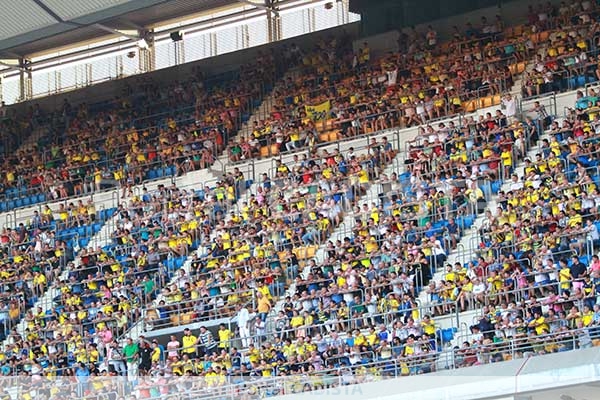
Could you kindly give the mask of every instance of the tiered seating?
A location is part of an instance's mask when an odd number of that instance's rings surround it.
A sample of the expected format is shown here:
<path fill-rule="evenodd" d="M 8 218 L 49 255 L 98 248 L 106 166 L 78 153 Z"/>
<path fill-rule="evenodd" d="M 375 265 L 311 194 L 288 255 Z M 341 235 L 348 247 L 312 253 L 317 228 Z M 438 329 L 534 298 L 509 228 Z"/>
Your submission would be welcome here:
<path fill-rule="evenodd" d="M 526 46 L 520 30 L 507 29 L 504 33 L 464 39 L 459 37 L 434 49 L 414 47 L 406 54 L 393 54 L 371 61 L 368 47 L 362 48 L 354 61 L 352 52 L 336 41 L 321 44 L 314 52 L 303 57 L 305 66 L 297 77 L 287 79 L 275 87 L 274 94 L 275 100 L 270 119 L 255 122 L 250 135 L 230 144 L 229 153 L 232 161 L 277 155 L 281 152 L 303 149 L 314 149 L 317 144 L 400 125 L 405 126 L 418 125 L 430 120 L 501 103 L 501 92 L 508 90 L 512 85 L 513 76 L 522 73 L 526 67 L 524 59 L 531 49 Z M 306 113 L 311 106 L 317 106 L 317 120 Z M 330 63 L 332 56 L 344 62 Z M 479 63 L 463 63 L 467 60 L 480 60 Z M 329 101 L 329 106 L 322 106 Z"/>
<path fill-rule="evenodd" d="M 600 242 L 598 212 L 600 176 L 597 167 L 599 161 L 596 149 L 597 136 L 596 131 L 597 119 L 588 116 L 597 112 L 597 107 L 584 108 L 582 100 L 578 111 L 572 115 L 579 119 L 567 119 L 560 126 L 556 120 L 548 128 L 549 140 L 545 138 L 535 160 L 526 160 L 524 169 L 511 179 L 509 190 L 499 192 L 498 209 L 487 214 L 487 219 L 480 229 L 478 244 L 472 260 L 464 266 L 449 267 L 441 282 L 432 285 L 429 291 L 432 302 L 445 298 L 457 302 L 463 307 L 484 307 L 484 319 L 472 327 L 474 334 L 463 351 L 470 356 L 465 366 L 481 361 L 473 354 L 472 346 L 493 344 L 490 351 L 502 359 L 510 358 L 514 354 L 508 348 L 515 339 L 520 354 L 561 351 L 600 344 L 600 306 L 597 301 L 600 278 L 600 264 L 595 254 Z"/>
<path fill-rule="evenodd" d="M 11 310 L 0 335 L 4 338 L 9 332 L 25 316 L 33 321 L 31 312 L 26 316 L 25 311 L 31 308 L 50 286 L 56 283 L 61 273 L 73 261 L 77 248 L 86 246 L 93 235 L 99 232 L 105 221 L 113 215 L 116 209 L 103 209 L 97 212 L 93 203 L 85 205 L 80 201 L 77 207 L 72 203 L 55 211 L 46 208 L 41 215 L 36 211 L 26 224 L 22 223 L 14 229 L 4 228 L 1 238 L 4 251 L 2 281 L 3 292 Z M 36 315 L 36 318 L 44 319 L 45 315 Z"/>
<path fill-rule="evenodd" d="M 598 71 L 594 44 L 597 33 L 597 25 L 589 22 L 590 18 L 589 13 L 583 13 L 566 24 L 540 31 L 530 33 L 530 41 L 534 42 L 544 50 L 539 51 L 532 70 L 528 72 L 523 82 L 522 94 L 529 97 L 551 92 L 561 92 L 583 87 L 587 84 L 598 81 L 600 75 Z"/>
<path fill-rule="evenodd" d="M 244 67 L 239 73 L 222 77 L 218 81 L 202 80 L 202 76 L 194 76 L 187 82 L 176 83 L 166 88 L 161 88 L 151 82 L 140 82 L 138 90 L 113 101 L 91 105 L 81 104 L 75 111 L 67 101 L 63 107 L 63 124 L 49 127 L 48 134 L 40 139 L 32 148 L 22 149 L 2 160 L 6 173 L 4 181 L 4 201 L 0 201 L 0 212 L 53 200 L 91 193 L 107 187 L 121 186 L 125 195 L 128 187 L 148 180 L 177 175 L 210 166 L 223 148 L 224 142 L 248 118 L 251 111 L 260 104 L 261 98 L 275 74 L 274 65 L 266 55 L 263 61 L 255 64 L 253 70 Z"/>
<path fill-rule="evenodd" d="M 330 98 L 338 125 L 325 122 L 322 142 L 392 126 L 418 124 L 446 114 L 495 103 L 503 65 L 519 73 L 536 48 L 518 29 L 509 29 L 505 41 L 467 32 L 439 52 L 460 52 L 463 60 L 482 52 L 489 69 L 476 76 L 477 82 L 464 81 L 452 57 L 419 48 L 418 40 L 406 59 L 372 62 L 367 48 L 360 50 L 355 67 L 328 68 L 330 57 L 351 57 L 344 45 L 321 45 L 300 76 L 305 83 L 284 82 L 272 120 L 256 123 L 255 152 L 243 143 L 230 155 L 248 158 L 307 147 L 309 151 L 289 165 L 278 164 L 272 176 L 265 175 L 255 193 L 242 200 L 244 177 L 228 176 L 213 189 L 162 188 L 133 198 L 128 206 L 119 209 L 118 228 L 109 247 L 81 252 L 81 266 L 69 268 L 69 280 L 58 284 L 55 313 L 28 312 L 26 338 L 8 348 L 7 359 L 28 348 L 30 361 L 12 363 L 7 373 L 30 369 L 65 375 L 75 360 L 117 370 L 109 350 L 111 341 L 144 316 L 154 329 L 226 318 L 217 332 L 200 328 L 199 340 L 186 330 L 181 344 L 177 335 L 167 343 L 141 343 L 140 371 L 205 378 L 187 389 L 195 398 L 247 394 L 266 396 L 281 394 L 280 377 L 297 383 L 303 390 L 434 371 L 443 356 L 447 366 L 460 367 L 593 345 L 600 319 L 596 302 L 600 264 L 589 251 L 598 241 L 596 120 L 593 96 L 582 100 L 575 114 L 581 121 L 550 127 L 553 139 L 543 144 L 540 158 L 526 163 L 523 179 L 515 168 L 539 133 L 535 122 L 524 124 L 498 115 L 422 128 L 418 138 L 407 146 L 406 173 L 381 174 L 398 152 L 388 143 L 371 142 L 362 154 L 331 154 L 315 150 L 316 141 L 286 147 L 301 128 L 316 134 L 317 125 L 307 119 L 294 127 L 297 110 Z M 467 265 L 447 266 L 441 282 L 428 282 L 478 214 L 485 212 L 488 220 L 477 236 L 478 251 Z M 483 318 L 475 320 L 463 347 L 444 352 L 441 347 L 453 339 L 454 329 L 440 330 L 432 318 L 454 309 L 482 307 Z M 326 244 L 324 261 L 319 265 L 313 256 L 346 214 L 351 212 L 357 223 L 342 241 Z M 61 236 L 79 244 L 80 221 L 68 215 L 57 226 Z M 257 315 L 235 335 L 232 331 L 246 308 Z M 166 386 L 140 379 L 139 393 L 161 392 Z M 359 198 L 372 184 L 381 185 L 381 196 L 360 203 Z M 248 375 L 265 377 L 264 384 L 229 385 Z M 290 286 L 296 288 L 278 313 L 271 308 Z M 391 92 L 390 77 L 378 83 L 377 77 L 398 68 L 395 88 Z M 501 210 L 486 210 L 491 193 L 498 193 Z M 417 294 L 426 286 L 432 304 L 417 304 Z M 64 342 L 70 356 L 55 356 L 49 349 Z M 443 99 L 443 112 L 428 114 L 428 106 Z M 172 91 L 170 101 L 177 102 L 185 97 L 185 89 Z M 470 96 L 481 98 L 482 86 L 488 100 L 467 106 Z M 43 348 L 41 335 L 61 335 Z M 576 251 L 579 258 L 559 261 L 559 269 L 551 263 Z M 443 69 L 449 71 L 446 79 L 429 79 Z M 181 268 L 193 250 L 190 273 Z M 510 181 L 510 195 L 500 190 L 503 181 Z M 127 171 L 136 182 L 137 167 Z M 389 117 L 369 118 L 390 110 Z M 301 267 L 310 273 L 307 279 L 299 274 Z M 246 347 L 242 354 L 231 347 Z M 90 332 L 97 336 L 87 345 Z M 218 110 L 227 105 L 216 100 Z"/>
<path fill-rule="evenodd" d="M 166 291 L 164 303 L 160 304 L 152 315 L 152 324 L 154 328 L 187 323 L 209 318 L 223 318 L 235 314 L 237 304 L 251 303 L 256 307 L 259 299 L 254 293 L 260 293 L 269 299 L 276 300 L 284 294 L 285 289 L 298 275 L 298 270 L 314 257 L 317 247 L 327 239 L 330 233 L 343 220 L 343 213 L 351 210 L 357 197 L 364 193 L 370 183 L 380 172 L 387 159 L 374 149 L 380 146 L 374 142 L 369 152 L 348 157 L 335 151 L 331 153 L 324 151 L 319 158 L 310 159 L 306 156 L 293 165 L 285 165 L 278 162 L 274 177 L 265 176 L 257 193 L 238 206 L 237 212 L 232 212 L 226 222 L 217 223 L 208 245 L 206 239 L 202 240 L 201 256 L 193 261 L 190 276 L 180 281 L 177 288 Z M 198 299 L 202 299 L 203 306 L 198 307 Z M 387 161 L 394 158 L 388 153 Z M 181 302 L 182 297 L 190 300 Z"/>

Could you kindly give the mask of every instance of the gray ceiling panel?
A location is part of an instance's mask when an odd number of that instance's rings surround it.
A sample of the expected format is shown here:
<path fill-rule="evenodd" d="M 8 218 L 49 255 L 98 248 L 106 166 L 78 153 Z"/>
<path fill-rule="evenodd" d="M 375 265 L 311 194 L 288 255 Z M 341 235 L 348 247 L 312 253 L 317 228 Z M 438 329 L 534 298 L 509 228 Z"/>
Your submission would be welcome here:
<path fill-rule="evenodd" d="M 0 0 L 0 36 L 0 57 L 26 56 L 54 48 L 102 37 L 108 34 L 105 30 L 98 29 L 93 25 L 100 23 L 105 26 L 118 29 L 129 29 L 148 26 L 163 21 L 237 3 L 237 0 L 17 0 Z"/>

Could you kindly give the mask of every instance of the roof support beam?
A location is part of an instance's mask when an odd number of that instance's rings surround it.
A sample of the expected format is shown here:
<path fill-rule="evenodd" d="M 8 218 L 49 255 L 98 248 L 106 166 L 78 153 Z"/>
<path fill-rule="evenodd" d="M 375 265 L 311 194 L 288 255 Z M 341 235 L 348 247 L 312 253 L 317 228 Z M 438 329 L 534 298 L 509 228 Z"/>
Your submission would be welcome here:
<path fill-rule="evenodd" d="M 33 0 L 35 4 L 39 6 L 41 8 L 50 16 L 58 22 L 61 23 L 66 22 L 41 0 Z"/>
<path fill-rule="evenodd" d="M 21 70 L 23 69 L 22 60 L 18 59 L 4 59 L 0 60 L 0 65 L 4 66 L 9 67 L 8 69 L 4 69 L 3 72 L 7 72 L 13 70 Z"/>
<path fill-rule="evenodd" d="M 268 1 L 264 3 L 257 3 L 250 0 L 237 0 L 238 2 L 246 4 L 261 9 L 272 12 L 276 15 L 278 15 L 278 9 L 275 7 L 271 5 L 267 5 L 269 2 Z"/>
<path fill-rule="evenodd" d="M 139 33 L 139 32 L 136 34 L 132 34 L 127 32 L 112 28 L 109 27 L 99 23 L 97 23 L 92 26 L 95 26 L 107 32 L 115 34 L 134 40 L 139 40 L 143 38 Z"/>

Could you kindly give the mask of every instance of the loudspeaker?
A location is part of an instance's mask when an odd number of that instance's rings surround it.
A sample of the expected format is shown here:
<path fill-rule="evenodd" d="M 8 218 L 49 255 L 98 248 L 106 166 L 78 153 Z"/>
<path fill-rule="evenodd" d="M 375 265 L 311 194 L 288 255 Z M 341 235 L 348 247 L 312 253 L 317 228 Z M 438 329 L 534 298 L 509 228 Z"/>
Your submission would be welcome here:
<path fill-rule="evenodd" d="M 177 32 L 173 32 L 169 35 L 173 42 L 180 41 L 183 39 L 183 32 L 179 31 L 175 31 Z"/>

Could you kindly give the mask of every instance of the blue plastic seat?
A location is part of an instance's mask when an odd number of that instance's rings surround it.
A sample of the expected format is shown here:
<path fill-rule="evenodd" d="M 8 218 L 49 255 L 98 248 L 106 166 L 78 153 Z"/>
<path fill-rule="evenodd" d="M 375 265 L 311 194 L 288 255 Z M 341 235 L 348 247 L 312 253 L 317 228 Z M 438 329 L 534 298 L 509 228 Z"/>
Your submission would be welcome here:
<path fill-rule="evenodd" d="M 147 179 L 152 180 L 157 179 L 157 171 L 153 169 L 152 169 L 147 172 Z"/>
<path fill-rule="evenodd" d="M 18 208 L 23 207 L 23 199 L 21 198 L 19 198 L 15 200 L 15 207 Z"/>
<path fill-rule="evenodd" d="M 169 271 L 174 270 L 175 268 L 175 262 L 173 258 L 170 258 L 165 261 L 165 265 Z"/>

